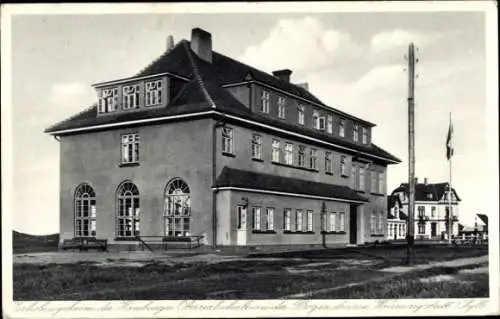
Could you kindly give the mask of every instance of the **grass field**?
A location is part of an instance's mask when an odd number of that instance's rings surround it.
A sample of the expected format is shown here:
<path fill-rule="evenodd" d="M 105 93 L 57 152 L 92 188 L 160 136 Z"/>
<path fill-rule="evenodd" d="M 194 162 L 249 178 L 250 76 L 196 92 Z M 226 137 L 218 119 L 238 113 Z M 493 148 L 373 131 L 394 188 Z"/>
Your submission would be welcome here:
<path fill-rule="evenodd" d="M 91 261 L 60 264 L 14 263 L 14 300 L 92 300 L 211 299 L 252 299 L 301 298 L 300 294 L 305 294 L 303 298 L 337 299 L 352 298 L 437 298 L 488 297 L 488 275 L 485 263 L 450 267 L 436 266 L 421 270 L 399 273 L 387 272 L 388 267 L 401 266 L 405 253 L 404 249 L 376 247 L 363 249 L 329 250 L 275 254 L 271 255 L 210 260 L 209 254 L 203 261 L 192 257 L 152 260 L 142 259 L 133 266 L 120 266 L 111 262 L 107 264 Z M 443 247 L 420 247 L 415 249 L 415 263 L 423 263 L 486 255 L 487 249 Z M 134 261 L 132 253 L 128 261 Z"/>

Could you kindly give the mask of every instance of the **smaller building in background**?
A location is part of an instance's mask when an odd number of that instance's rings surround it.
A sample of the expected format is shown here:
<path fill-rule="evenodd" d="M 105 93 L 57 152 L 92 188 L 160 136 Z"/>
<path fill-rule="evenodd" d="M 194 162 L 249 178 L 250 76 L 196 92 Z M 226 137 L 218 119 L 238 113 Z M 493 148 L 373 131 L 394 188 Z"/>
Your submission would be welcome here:
<path fill-rule="evenodd" d="M 449 214 L 452 213 L 452 236 L 458 236 L 459 232 L 459 211 L 458 207 L 461 200 L 453 187 L 449 192 L 450 187 L 448 183 L 429 183 L 426 177 L 422 183 L 415 182 L 415 206 L 414 229 L 415 239 L 424 239 L 443 240 L 448 238 Z M 396 209 L 402 212 L 404 216 L 408 216 L 408 183 L 403 183 L 394 190 L 389 197 L 388 202 L 389 208 L 388 213 L 393 215 Z M 396 218 L 393 223 L 388 216 L 388 227 L 390 230 L 390 223 L 396 224 Z M 450 213 L 449 199 L 451 195 L 451 211 Z M 394 239 L 394 232 L 391 237 Z"/>
<path fill-rule="evenodd" d="M 406 229 L 407 223 L 407 215 L 403 212 L 401 200 L 398 196 L 388 196 L 387 201 L 388 205 L 387 224 L 387 240 L 394 240 L 405 239 L 407 231 Z"/>
<path fill-rule="evenodd" d="M 477 240 L 488 240 L 488 216 L 484 214 L 476 214 L 474 226 L 468 226 L 460 225 L 460 227 L 458 239 L 466 241 Z"/>

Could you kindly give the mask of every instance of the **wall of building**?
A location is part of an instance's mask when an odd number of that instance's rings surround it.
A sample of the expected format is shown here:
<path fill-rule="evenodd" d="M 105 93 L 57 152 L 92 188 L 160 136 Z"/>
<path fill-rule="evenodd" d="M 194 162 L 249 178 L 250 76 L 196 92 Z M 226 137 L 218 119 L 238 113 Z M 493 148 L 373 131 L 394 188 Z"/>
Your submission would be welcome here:
<path fill-rule="evenodd" d="M 74 190 L 82 183 L 87 183 L 92 186 L 96 194 L 97 218 L 97 237 L 113 241 L 115 233 L 116 192 L 119 185 L 126 180 L 130 180 L 138 187 L 140 194 L 140 236 L 158 236 L 163 234 L 164 191 L 168 182 L 175 177 L 180 177 L 189 185 L 191 194 L 191 209 L 193 218 L 191 234 L 204 235 L 211 241 L 212 227 L 211 157 L 199 154 L 211 154 L 211 128 L 212 120 L 205 119 L 194 121 L 109 130 L 61 137 L 60 147 L 61 151 L 60 170 L 60 230 L 62 239 L 72 238 L 74 233 Z M 138 166 L 120 166 L 121 154 L 120 135 L 135 132 L 140 134 L 140 160 Z"/>
<path fill-rule="evenodd" d="M 218 229 L 220 231 L 217 236 L 219 245 L 237 245 L 237 205 L 246 205 L 246 201 L 242 198 L 248 198 L 247 217 L 247 243 L 250 246 L 267 245 L 298 245 L 303 244 L 322 245 L 322 239 L 321 213 L 323 201 L 325 203 L 327 212 L 345 212 L 345 233 L 339 234 L 325 234 L 326 244 L 340 244 L 345 245 L 349 243 L 349 204 L 342 202 L 303 198 L 259 193 L 228 190 L 221 190 L 218 194 L 218 206 L 217 210 L 221 216 L 225 215 L 226 209 L 229 214 L 229 218 L 220 221 L 221 225 Z M 308 210 L 313 210 L 313 233 L 284 233 L 284 212 L 285 208 L 291 208 L 293 217 L 297 209 L 302 209 L 304 213 Z M 252 207 L 262 207 L 262 217 L 266 208 L 270 207 L 274 208 L 274 227 L 275 233 L 264 233 L 252 230 Z M 230 199 L 230 205 L 228 210 L 227 203 L 227 199 Z M 358 221 L 361 213 L 358 210 Z M 295 223 L 292 217 L 292 223 Z"/>

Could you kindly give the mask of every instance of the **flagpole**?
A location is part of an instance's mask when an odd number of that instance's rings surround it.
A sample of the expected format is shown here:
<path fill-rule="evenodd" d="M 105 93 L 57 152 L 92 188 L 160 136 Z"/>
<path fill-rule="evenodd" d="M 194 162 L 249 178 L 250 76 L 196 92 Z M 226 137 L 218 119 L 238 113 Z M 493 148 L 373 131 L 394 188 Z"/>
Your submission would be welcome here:
<path fill-rule="evenodd" d="M 453 147 L 452 140 L 450 140 L 451 145 L 451 152 L 449 158 L 449 180 L 448 201 L 448 205 L 449 209 L 448 222 L 449 227 L 448 228 L 448 241 L 450 245 L 452 242 L 452 223 L 453 219 L 452 208 L 452 200 L 451 202 L 452 196 L 452 167 Z M 451 129 L 452 130 L 451 113 L 450 111 L 450 117 L 449 130 Z M 452 132 L 450 138 L 453 139 L 453 132 Z"/>

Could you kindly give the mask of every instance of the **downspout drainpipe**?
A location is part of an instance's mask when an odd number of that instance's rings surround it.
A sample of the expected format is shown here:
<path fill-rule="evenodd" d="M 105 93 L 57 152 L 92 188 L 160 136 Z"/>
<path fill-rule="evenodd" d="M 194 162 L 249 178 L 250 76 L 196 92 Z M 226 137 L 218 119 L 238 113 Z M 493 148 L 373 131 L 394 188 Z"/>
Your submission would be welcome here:
<path fill-rule="evenodd" d="M 217 222 L 218 224 L 217 215 L 217 194 L 219 189 L 216 185 L 217 171 L 217 161 L 216 163 L 217 155 L 217 128 L 226 126 L 223 118 L 222 118 L 212 125 L 212 191 L 213 189 L 212 198 L 212 212 L 213 218 L 212 216 L 213 224 L 213 249 L 216 250 L 217 248 Z M 222 117 L 224 117 L 224 113 L 222 113 Z"/>

